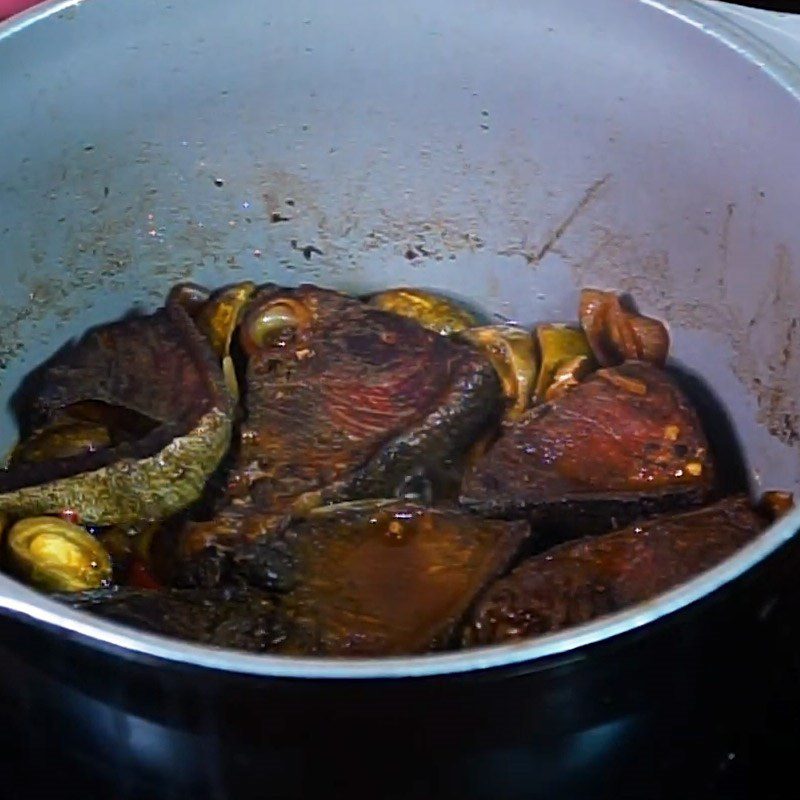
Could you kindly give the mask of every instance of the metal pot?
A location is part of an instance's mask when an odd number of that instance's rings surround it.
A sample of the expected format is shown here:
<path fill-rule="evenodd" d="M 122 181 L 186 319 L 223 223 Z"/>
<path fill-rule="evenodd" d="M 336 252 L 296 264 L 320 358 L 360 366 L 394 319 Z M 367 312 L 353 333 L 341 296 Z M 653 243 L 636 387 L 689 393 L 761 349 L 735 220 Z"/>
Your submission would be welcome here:
<path fill-rule="evenodd" d="M 691 385 L 713 386 L 714 421 L 737 432 L 750 488 L 800 488 L 800 374 L 796 310 L 800 301 L 800 230 L 793 210 L 800 181 L 800 74 L 768 46 L 691 0 L 624 2 L 430 0 L 267 3 L 256 0 L 96 0 L 52 3 L 0 26 L 0 271 L 0 364 L 4 405 L 24 374 L 69 338 L 136 305 L 151 306 L 180 278 L 218 284 L 245 276 L 363 291 L 401 283 L 442 289 L 524 323 L 574 317 L 578 287 L 593 284 L 633 293 L 643 310 L 670 321 L 678 367 Z M 652 602 L 537 641 L 424 657 L 342 661 L 263 657 L 210 649 L 139 633 L 65 608 L 0 575 L 0 697 L 13 734 L 4 746 L 8 769 L 28 770 L 27 752 L 65 778 L 83 775 L 82 793 L 111 781 L 117 796 L 308 796 L 319 779 L 330 789 L 384 796 L 537 797 L 656 796 L 669 784 L 691 795 L 690 764 L 725 764 L 730 747 L 741 747 L 756 700 L 746 688 L 764 680 L 763 665 L 744 654 L 760 648 L 789 595 L 800 511 L 792 513 L 727 562 Z M 4 443 L 14 436 L 10 412 L 0 420 Z M 711 747 L 704 732 L 726 731 Z"/>

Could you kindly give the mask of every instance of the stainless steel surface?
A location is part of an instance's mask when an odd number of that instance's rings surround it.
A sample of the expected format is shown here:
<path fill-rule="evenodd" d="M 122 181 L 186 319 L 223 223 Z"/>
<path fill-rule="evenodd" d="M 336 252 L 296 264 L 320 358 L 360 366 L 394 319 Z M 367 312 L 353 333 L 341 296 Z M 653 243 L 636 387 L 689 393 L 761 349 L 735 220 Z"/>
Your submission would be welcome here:
<path fill-rule="evenodd" d="M 750 7 L 717 0 L 703 0 L 704 4 L 773 46 L 795 64 L 800 63 L 800 14 L 797 9 L 793 12 L 776 11 Z"/>
<path fill-rule="evenodd" d="M 114 318 L 134 304 L 150 308 L 173 281 L 188 277 L 213 284 L 250 275 L 293 283 L 305 280 L 359 291 L 401 282 L 446 289 L 520 322 L 574 317 L 578 286 L 589 284 L 630 291 L 645 311 L 669 319 L 678 361 L 707 378 L 731 416 L 747 456 L 753 487 L 800 487 L 800 357 L 795 316 L 800 298 L 800 233 L 793 213 L 800 179 L 800 74 L 787 58 L 714 12 L 692 2 L 655 3 L 602 0 L 580 3 L 462 0 L 280 4 L 257 2 L 96 0 L 54 4 L 0 26 L 0 140 L 0 267 L 4 280 L 0 311 L 0 356 L 4 405 L 25 372 L 87 326 Z M 73 613 L 2 575 L 0 606 L 108 646 L 244 673 L 331 677 L 425 675 L 523 661 L 570 650 L 644 624 L 694 601 L 745 571 L 795 534 L 800 518 L 796 512 L 720 567 L 648 604 L 554 636 L 485 650 L 405 659 L 330 661 L 249 656 L 168 641 Z M 0 435 L 8 443 L 14 433 L 10 415 L 3 417 Z M 421 245 L 427 256 L 409 261 L 406 252 Z M 302 249 L 311 243 L 323 252 L 306 260 Z M 291 220 L 272 224 L 275 210 Z"/>

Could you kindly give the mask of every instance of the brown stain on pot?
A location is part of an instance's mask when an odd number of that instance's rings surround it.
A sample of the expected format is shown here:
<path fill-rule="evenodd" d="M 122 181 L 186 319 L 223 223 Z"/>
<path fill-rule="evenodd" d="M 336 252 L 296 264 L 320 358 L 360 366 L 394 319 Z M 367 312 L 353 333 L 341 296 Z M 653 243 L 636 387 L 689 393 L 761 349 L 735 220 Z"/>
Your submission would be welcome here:
<path fill-rule="evenodd" d="M 648 251 L 633 237 L 599 226 L 595 228 L 595 241 L 587 256 L 576 261 L 566 256 L 577 285 L 606 281 L 606 287 L 625 292 L 676 326 L 686 329 L 713 332 L 730 339 L 734 355 L 730 362 L 732 371 L 756 402 L 758 422 L 783 443 L 794 446 L 800 439 L 800 284 L 794 270 L 793 254 L 786 244 L 776 245 L 773 259 L 757 282 L 758 294 L 754 312 L 751 316 L 729 298 L 725 265 L 728 259 L 728 243 L 735 206 L 727 203 L 720 241 L 721 259 L 719 265 L 711 265 L 718 294 L 716 302 L 699 302 L 693 298 L 692 286 L 680 287 L 675 284 L 668 253 L 662 250 Z M 776 349 L 776 340 L 783 343 Z"/>
<path fill-rule="evenodd" d="M 738 356 L 733 365 L 734 372 L 751 390 L 758 404 L 758 420 L 768 428 L 769 432 L 787 444 L 796 444 L 800 437 L 800 322 L 797 315 L 800 308 L 800 285 L 794 272 L 792 253 L 786 245 L 778 245 L 775 249 L 775 257 L 766 274 L 753 316 L 747 320 L 737 320 L 738 324 L 733 332 Z M 774 353 L 770 360 L 762 357 L 765 352 Z M 775 341 L 780 341 L 780 349 L 776 352 Z"/>
<path fill-rule="evenodd" d="M 461 215 L 438 213 L 435 207 L 415 209 L 411 203 L 397 203 L 404 211 L 392 211 L 379 207 L 369 212 L 364 203 L 369 174 L 355 177 L 343 187 L 334 212 L 329 204 L 320 201 L 320 190 L 313 178 L 303 178 L 280 169 L 262 170 L 260 181 L 263 211 L 271 220 L 277 209 L 287 209 L 287 200 L 291 200 L 290 212 L 281 220 L 280 233 L 293 249 L 302 251 L 301 245 L 317 247 L 325 257 L 319 261 L 329 274 L 337 274 L 345 267 L 356 265 L 356 256 L 382 250 L 409 261 L 433 260 L 442 261 L 466 250 L 474 252 L 483 249 L 487 245 L 478 232 L 480 225 L 478 215 Z"/>
<path fill-rule="evenodd" d="M 529 265 L 537 265 L 550 253 L 559 253 L 558 246 L 561 240 L 576 221 L 595 200 L 612 177 L 609 173 L 591 183 L 578 200 L 558 224 L 554 227 L 541 244 L 535 247 L 529 247 L 524 239 L 520 242 L 507 245 L 497 250 L 497 254 L 503 256 L 522 256 Z"/>
<path fill-rule="evenodd" d="M 482 234 L 489 226 L 487 198 L 498 197 L 498 174 L 479 165 L 453 161 L 453 187 L 468 173 L 473 187 L 461 214 L 447 213 L 438 198 L 427 198 L 424 208 L 402 200 L 390 210 L 369 205 L 370 166 L 345 181 L 335 202 L 321 195 L 321 185 L 312 176 L 261 166 L 256 171 L 256 197 L 262 202 L 248 212 L 259 240 L 259 252 L 269 253 L 279 241 L 283 250 L 274 259 L 288 268 L 298 263 L 305 248 L 312 248 L 318 264 L 303 265 L 310 280 L 354 274 L 370 258 L 389 255 L 411 261 L 456 259 L 459 253 L 492 249 L 500 256 L 521 257 L 534 266 L 551 254 L 566 262 L 576 287 L 590 282 L 630 294 L 643 305 L 684 329 L 717 332 L 730 340 L 735 354 L 730 367 L 758 403 L 758 421 L 780 440 L 793 445 L 800 437 L 800 360 L 796 311 L 800 306 L 800 287 L 792 271 L 792 254 L 785 244 L 777 247 L 752 318 L 729 299 L 726 275 L 736 205 L 728 203 L 721 223 L 717 263 L 697 266 L 696 280 L 712 278 L 718 286 L 715 301 L 695 302 L 691 286 L 677 286 L 667 251 L 648 247 L 645 240 L 596 223 L 589 212 L 608 184 L 608 174 L 583 187 L 572 206 L 543 233 L 538 244 L 530 247 L 524 236 L 507 244 L 491 241 Z M 135 270 L 158 279 L 148 298 L 155 303 L 164 295 L 160 287 L 191 277 L 197 266 L 212 262 L 239 269 L 238 253 L 226 250 L 226 224 L 217 205 L 206 208 L 207 224 L 199 224 L 196 203 L 175 204 L 175 190 L 166 209 L 155 185 L 125 203 L 114 205 L 109 202 L 109 177 L 84 161 L 66 158 L 58 192 L 92 185 L 95 191 L 89 216 L 66 219 L 65 247 L 47 281 L 35 278 L 37 270 L 20 269 L 20 280 L 28 292 L 25 305 L 0 303 L 0 369 L 22 353 L 32 332 L 52 337 L 54 328 L 39 323 L 56 318 L 56 330 L 84 310 L 76 298 L 87 289 L 124 293 Z M 532 212 L 521 202 L 527 182 L 535 180 L 537 169 L 533 163 L 516 172 L 517 180 L 501 203 L 511 229 L 528 230 Z M 144 142 L 137 161 L 169 167 L 168 159 L 156 144 Z M 37 266 L 46 260 L 37 243 L 47 238 L 44 231 L 30 230 L 30 261 Z M 144 237 L 146 264 L 134 264 L 134 249 L 128 244 L 136 233 Z M 149 211 L 158 206 L 156 225 L 165 225 L 166 234 L 146 237 Z M 773 352 L 777 326 L 783 343 L 779 356 L 769 361 L 764 354 Z M 589 246 L 579 258 L 571 253 L 572 247 Z M 276 213 L 281 215 L 281 225 L 272 223 Z"/>

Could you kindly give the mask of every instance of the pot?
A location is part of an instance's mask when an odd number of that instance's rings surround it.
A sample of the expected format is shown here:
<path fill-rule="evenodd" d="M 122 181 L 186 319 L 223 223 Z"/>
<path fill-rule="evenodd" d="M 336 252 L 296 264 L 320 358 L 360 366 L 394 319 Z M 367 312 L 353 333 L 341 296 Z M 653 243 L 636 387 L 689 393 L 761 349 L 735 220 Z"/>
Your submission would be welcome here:
<path fill-rule="evenodd" d="M 358 293 L 403 283 L 442 290 L 522 323 L 574 317 L 579 286 L 594 285 L 632 293 L 644 312 L 670 321 L 676 370 L 699 401 L 710 405 L 711 436 L 738 435 L 729 459 L 729 477 L 752 488 L 800 488 L 799 227 L 793 213 L 800 179 L 800 73 L 768 46 L 692 0 L 581 3 L 456 0 L 258 2 L 199 0 L 72 0 L 47 4 L 0 27 L 1 211 L 0 393 L 5 407 L 22 377 L 70 337 L 136 307 L 153 307 L 175 281 L 190 278 L 213 286 L 247 277 L 293 284 L 306 280 Z M 772 630 L 791 618 L 799 511 L 794 511 L 725 563 L 647 604 L 535 641 L 411 658 L 332 660 L 248 655 L 162 639 L 68 609 L 0 575 L 0 658 L 7 768 L 32 782 L 45 762 L 62 795 L 77 780 L 83 795 L 111 786 L 115 797 L 310 796 L 317 789 L 382 796 L 543 797 L 657 796 L 668 787 L 686 796 L 728 773 L 763 708 L 752 688 L 769 679 L 762 654 Z M 0 420 L 3 443 L 15 435 L 10 410 Z"/>

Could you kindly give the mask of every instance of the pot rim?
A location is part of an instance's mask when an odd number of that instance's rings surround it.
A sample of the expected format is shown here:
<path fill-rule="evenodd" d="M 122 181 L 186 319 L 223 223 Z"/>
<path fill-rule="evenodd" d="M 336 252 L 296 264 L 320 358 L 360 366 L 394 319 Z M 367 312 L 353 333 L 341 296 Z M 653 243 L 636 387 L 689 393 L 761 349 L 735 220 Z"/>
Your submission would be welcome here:
<path fill-rule="evenodd" d="M 0 613 L 53 628 L 87 645 L 106 650 L 118 656 L 143 657 L 221 671 L 267 677 L 314 679 L 393 679 L 463 673 L 534 662 L 558 655 L 564 655 L 640 628 L 683 609 L 733 582 L 794 537 L 800 529 L 800 506 L 724 562 L 664 594 L 630 608 L 566 630 L 533 639 L 461 651 L 413 656 L 377 658 L 321 658 L 254 654 L 193 644 L 131 629 L 67 607 L 0 573 Z M 776 81 L 785 90 L 800 102 L 800 68 L 776 49 L 715 10 L 695 0 L 637 0 L 698 29 L 741 55 Z M 35 23 L 89 1 L 85 0 L 49 0 L 0 24 L 0 43 Z"/>

